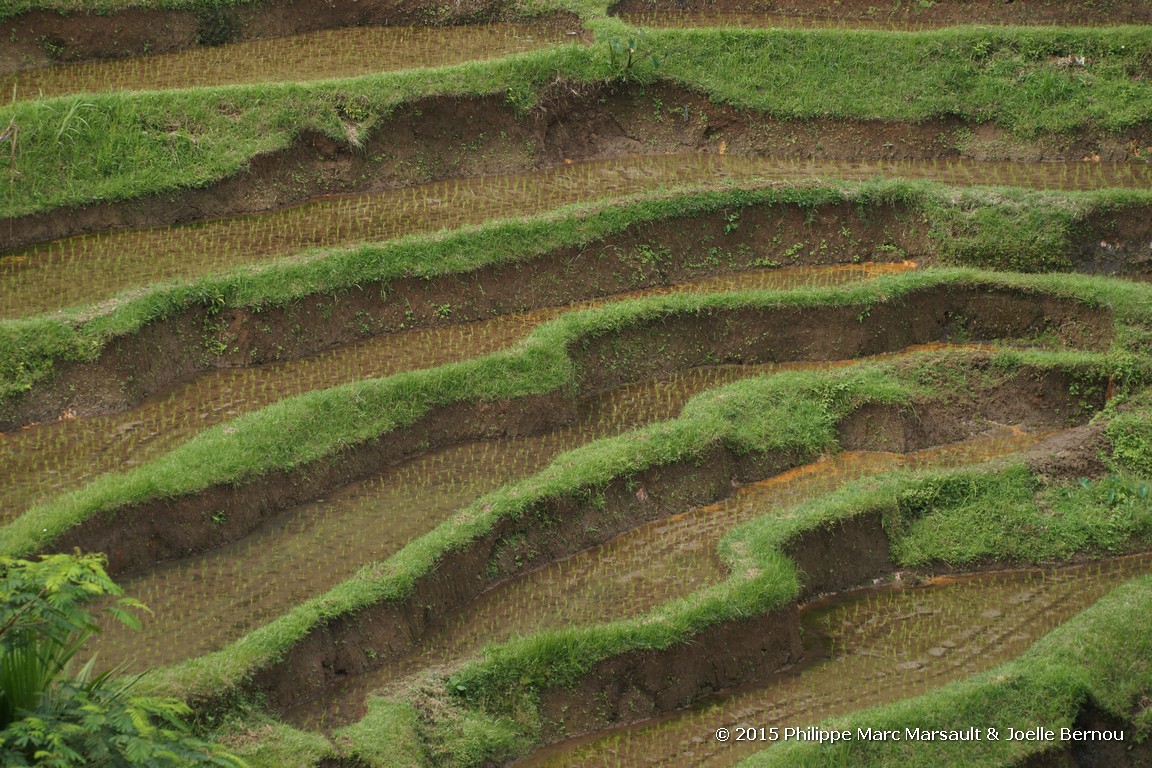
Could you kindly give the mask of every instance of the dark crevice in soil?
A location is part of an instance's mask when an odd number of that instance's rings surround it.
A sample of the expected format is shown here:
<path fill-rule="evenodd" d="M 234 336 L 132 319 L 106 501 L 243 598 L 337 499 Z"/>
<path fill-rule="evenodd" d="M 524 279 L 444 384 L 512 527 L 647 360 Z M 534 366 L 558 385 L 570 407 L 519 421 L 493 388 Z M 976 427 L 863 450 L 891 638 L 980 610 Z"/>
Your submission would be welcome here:
<path fill-rule="evenodd" d="M 504 93 L 481 96 L 431 96 L 403 104 L 379 121 L 360 149 L 314 132 L 301 132 L 288 148 L 251 158 L 245 171 L 202 188 L 178 190 L 128 200 L 54 209 L 0 222 L 0 253 L 80 233 L 149 227 L 270 210 L 326 194 L 389 189 L 440 179 L 509 173 L 556 165 L 566 160 L 588 160 L 646 154 L 723 151 L 735 155 L 854 160 L 923 160 L 957 158 L 1027 162 L 1062 160 L 1079 162 L 1088 154 L 1107 162 L 1128 160 L 1131 146 L 1146 146 L 1147 130 L 1135 129 L 1120 133 L 1089 132 L 1044 136 L 1023 143 L 993 124 L 969 124 L 955 118 L 929 119 L 918 123 L 844 119 L 780 120 L 760 113 L 711 102 L 706 96 L 675 85 L 595 84 L 556 83 L 531 113 L 518 117 Z"/>
<path fill-rule="evenodd" d="M 357 0 L 353 2 L 332 2 L 328 0 L 262 0 L 233 7 L 205 2 L 200 10 L 130 8 L 114 12 L 80 12 L 30 11 L 0 21 L 0 73 L 65 62 L 93 59 L 119 59 L 250 40 L 284 37 L 325 29 L 372 26 L 440 26 L 526 20 L 582 33 L 583 23 L 573 13 L 557 12 L 542 18 L 525 19 L 499 0 L 446 0 L 438 3 L 421 0 Z"/>
<path fill-rule="evenodd" d="M 914 345 L 960 338 L 971 341 L 1031 339 L 1048 332 L 1068 347 L 1104 349 L 1112 335 L 1112 313 L 1074 301 L 1025 291 L 947 285 L 927 288 L 870 306 L 866 318 L 857 307 L 795 307 L 711 310 L 692 314 L 648 318 L 631 327 L 583 340 L 572 351 L 580 396 L 588 397 L 630 382 L 642 381 L 700 365 L 839 360 L 898 351 Z M 560 392 L 498 401 L 464 401 L 436 408 L 414 424 L 297 467 L 273 471 L 179 496 L 126 505 L 110 516 L 99 514 L 74 526 L 50 545 L 51 551 L 70 551 L 74 547 L 109 553 L 109 572 L 119 574 L 210 548 L 246 535 L 270 516 L 373 473 L 420 450 L 479 438 L 533 433 L 573 420 L 578 404 L 572 396 Z M 215 526 L 211 520 L 220 510 L 228 510 L 229 526 Z M 1042 410 L 1048 404 L 1041 398 L 1030 406 Z"/>
<path fill-rule="evenodd" d="M 319 626 L 274 664 L 257 672 L 252 684 L 273 710 L 285 712 L 347 678 L 410 654 L 429 631 L 451 614 L 500 582 L 604 542 L 643 523 L 726 498 L 738 485 L 766 478 L 812 460 L 812 456 L 795 452 L 743 455 L 719 445 L 699 457 L 655 467 L 613 481 L 594 499 L 576 495 L 546 499 L 515 519 L 503 519 L 490 531 L 417 580 L 413 594 L 405 600 L 378 604 Z M 724 688 L 753 681 L 795 661 L 799 652 L 796 610 L 792 607 L 732 625 L 713 628 L 688 645 L 612 658 L 574 687 L 544 692 L 541 709 L 548 718 L 563 722 L 566 736 L 649 717 L 685 705 Z M 889 450 L 908 452 L 962 440 L 984 431 L 989 422 L 1064 427 L 1067 413 L 1089 414 L 1068 393 L 1069 371 L 1025 371 L 995 391 L 982 391 L 976 396 L 902 406 L 868 405 L 844 419 L 838 427 L 841 445 L 848 450 Z M 853 586 L 892 569 L 882 526 L 866 518 L 846 522 L 830 544 L 827 530 L 798 539 L 788 549 L 808 578 L 805 595 Z M 509 558 L 509 542 L 520 558 Z"/>
<path fill-rule="evenodd" d="M 610 13 L 620 15 L 672 12 L 737 12 L 833 19 L 851 25 L 852 21 L 895 21 L 933 25 L 960 24 L 1144 24 L 1152 22 L 1152 4 L 1144 0 L 941 0 L 929 3 L 878 3 L 874 0 L 623 0 L 611 6 Z"/>

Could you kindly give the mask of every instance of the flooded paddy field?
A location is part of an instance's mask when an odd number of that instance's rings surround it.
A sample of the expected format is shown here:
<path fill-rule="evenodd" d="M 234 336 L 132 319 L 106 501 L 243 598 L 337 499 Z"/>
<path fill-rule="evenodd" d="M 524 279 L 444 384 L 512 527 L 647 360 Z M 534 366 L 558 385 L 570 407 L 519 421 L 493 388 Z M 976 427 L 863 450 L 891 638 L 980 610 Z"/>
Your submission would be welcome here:
<path fill-rule="evenodd" d="M 323 30 L 296 36 L 257 40 L 126 59 L 66 63 L 0 74 L 0 93 L 17 100 L 55 97 L 77 93 L 188 88 L 266 82 L 299 82 L 347 77 L 418 67 L 436 67 L 511 55 L 573 40 L 573 36 L 554 26 L 502 23 L 447 27 L 357 27 Z"/>
<path fill-rule="evenodd" d="M 817 370 L 855 364 L 851 361 L 696 367 L 666 378 L 629 384 L 583 401 L 578 422 L 539 435 L 472 442 L 429 450 L 369 478 L 343 486 L 325 498 L 290 509 L 246 537 L 211 551 L 156 566 L 124 580 L 153 610 L 140 633 L 112 623 L 95 642 L 102 664 L 132 663 L 134 668 L 160 666 L 214 650 L 353 575 L 363 565 L 386 558 L 487 492 L 539 471 L 564 451 L 678 415 L 684 403 L 700 392 L 743 379 L 790 370 Z M 970 461 L 995 450 L 1018 450 L 1035 439 L 1028 433 L 1011 430 L 944 451 Z M 847 459 L 834 459 L 827 467 L 834 486 L 848 479 L 852 470 L 839 471 L 840 462 L 866 473 L 901 465 L 900 455 L 850 454 Z M 891 360 L 937 348 L 932 346 L 875 358 Z M 723 529 L 732 521 L 727 512 L 714 516 Z M 222 587 L 243 583 L 242 598 Z M 709 547 L 686 543 L 685 548 L 705 553 Z M 755 505 L 739 506 L 747 517 Z M 807 471 L 823 475 L 821 464 Z M 710 508 L 698 513 L 711 521 Z"/>
<path fill-rule="evenodd" d="M 845 452 L 739 488 L 729 499 L 648 523 L 599 546 L 501 584 L 464 609 L 442 621 L 425 636 L 415 653 L 345 681 L 322 698 L 289 711 L 285 716 L 306 728 L 336 727 L 360 718 L 366 698 L 374 693 L 387 693 L 439 666 L 449 668 L 489 645 L 542 630 L 593 624 L 638 616 L 668 601 L 691 594 L 723 580 L 727 575 L 716 551 L 721 536 L 741 523 L 828 493 L 854 480 L 900 468 L 943 467 L 967 464 L 1023 450 L 1045 436 L 1005 427 L 960 443 L 903 454 L 879 452 Z"/>
<path fill-rule="evenodd" d="M 580 768 L 628 766 L 732 766 L 769 745 L 764 742 L 720 743 L 712 736 L 718 727 L 805 727 L 835 716 L 912 697 L 1015 658 L 1046 633 L 1094 603 L 1115 586 L 1152 570 L 1152 556 L 1142 555 L 1080 565 L 938 578 L 916 586 L 897 585 L 846 593 L 816 601 L 802 608 L 807 658 L 797 668 L 774 677 L 767 684 L 718 696 L 683 714 L 614 731 L 601 736 L 555 745 L 514 763 L 517 768 Z"/>
<path fill-rule="evenodd" d="M 565 204 L 598 200 L 667 187 L 712 182 L 762 180 L 786 182 L 834 178 L 857 180 L 892 178 L 930 180 L 959 185 L 1004 185 L 1046 190 L 1152 187 L 1152 166 L 1120 163 L 1046 163 L 1026 164 L 956 160 L 871 162 L 804 160 L 695 154 L 648 156 L 575 163 L 536 172 L 494 177 L 458 179 L 383 192 L 324 199 L 267 214 L 152 229 L 81 236 L 52 242 L 0 256 L 0 318 L 13 318 L 107 300 L 132 289 L 178 279 L 186 280 L 242 266 L 270 263 L 310 248 L 346 246 L 546 211 Z"/>
<path fill-rule="evenodd" d="M 0 460 L 8 470 L 0 479 L 0 492 L 5 500 L 0 521 L 10 520 L 35 503 L 76 488 L 104 472 L 129 469 L 163 453 L 205 429 L 291 396 L 367 378 L 375 378 L 462 361 L 511 347 L 542 324 L 567 312 L 602 306 L 610 300 L 589 300 L 566 306 L 502 315 L 489 320 L 386 334 L 296 360 L 248 368 L 215 370 L 176 384 L 129 410 L 101 416 L 71 417 L 0 433 Z M 621 294 L 612 301 L 675 293 L 706 293 L 737 290 L 776 289 L 841 285 L 911 269 L 912 264 L 862 264 L 811 268 L 761 269 Z"/>

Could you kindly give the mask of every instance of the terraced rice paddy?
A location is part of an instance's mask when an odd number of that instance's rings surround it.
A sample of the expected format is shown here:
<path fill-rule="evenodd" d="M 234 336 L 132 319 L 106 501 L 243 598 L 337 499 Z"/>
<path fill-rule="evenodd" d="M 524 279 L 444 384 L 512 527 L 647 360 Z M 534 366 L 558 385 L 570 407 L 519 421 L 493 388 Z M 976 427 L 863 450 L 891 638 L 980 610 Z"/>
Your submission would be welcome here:
<path fill-rule="evenodd" d="M 492 24 L 455 27 L 373 27 L 324 30 L 287 38 L 272 38 L 117 61 L 90 61 L 24 70 L 0 76 L 0 92 L 15 100 L 57 97 L 70 94 L 215 86 L 285 80 L 298 82 L 357 76 L 390 70 L 444 66 L 511 55 L 571 40 L 563 29 L 519 24 Z"/>
<path fill-rule="evenodd" d="M 674 418 L 688 399 L 705 390 L 740 379 L 780 371 L 825 368 L 836 364 L 799 363 L 695 368 L 669 378 L 628 385 L 584 401 L 578 423 L 537 436 L 475 442 L 429 451 L 367 480 L 341 487 L 335 494 L 287 512 L 275 522 L 234 543 L 127 579 L 124 584 L 156 611 L 140 633 L 112 623 L 96 644 L 103 664 L 131 663 L 142 668 L 168 664 L 216 649 L 351 576 L 363 564 L 383 560 L 485 493 L 541 470 L 558 455 L 579 446 L 658 421 Z M 955 451 L 970 462 L 997 444 L 1017 451 L 1033 438 L 1013 432 L 1009 437 L 962 446 Z M 847 456 L 844 473 L 835 462 L 828 469 L 843 482 L 859 464 L 899 466 L 900 456 Z M 740 522 L 739 513 L 726 511 L 717 516 L 725 527 Z M 548 617 L 528 612 L 521 619 L 549 623 Z M 499 639 L 508 630 L 501 628 L 485 640 Z M 540 599 L 556 598 L 556 592 L 539 592 Z M 232 589 L 239 585 L 244 598 L 238 601 Z M 540 585 L 529 579 L 527 589 L 534 592 Z M 712 557 L 706 544 L 698 551 Z M 407 662 L 387 669 L 408 668 Z"/>
<path fill-rule="evenodd" d="M 883 8 L 852 0 L 772 4 L 560 1 L 539 21 L 521 3 L 444 7 L 412 28 L 332 7 L 332 28 L 282 36 L 320 24 L 301 0 L 187 11 L 108 8 L 87 17 L 56 14 L 55 0 L 27 0 L 31 13 L 0 11 L 1 46 L 26 56 L 0 66 L 0 201 L 0 416 L 15 428 L 0 434 L 0 555 L 26 557 L 98 538 L 124 591 L 150 608 L 138 630 L 107 619 L 86 646 L 100 668 L 145 673 L 149 689 L 190 699 L 205 730 L 260 768 L 382 768 L 733 766 L 770 745 L 716 741 L 717 728 L 807 726 L 903 700 L 907 718 L 940 706 L 950 684 L 1035 652 L 1115 588 L 1151 571 L 1152 181 L 1152 1 L 964 2 Z M 1144 653 L 1128 649 L 1011 674 L 1077 691 L 1059 716 L 1070 723 L 1096 706 L 1131 732 L 1152 691 Z M 965 765 L 909 747 L 907 754 L 845 755 L 845 766 Z M 1099 647 L 1152 647 L 1148 625 L 1110 625 Z M 963 714 L 990 720 L 1033 705 L 1009 691 Z M 158 18 L 172 26 L 167 53 L 122 58 L 151 39 Z M 989 756 L 987 766 L 1043 768 L 1020 753 Z"/>
<path fill-rule="evenodd" d="M 140 465 L 205 429 L 291 396 L 354 381 L 443 365 L 509 348 L 540 325 L 566 312 L 603 306 L 606 301 L 585 301 L 576 304 L 497 316 L 489 320 L 386 334 L 301 359 L 249 368 L 215 370 L 176 385 L 170 391 L 153 396 L 137 407 L 121 413 L 77 418 L 65 414 L 60 420 L 5 433 L 0 441 L 0 459 L 9 470 L 0 481 L 0 491 L 6 500 L 1 519 L 13 519 L 31 505 L 77 487 L 101 473 Z M 820 268 L 763 269 L 622 294 L 613 300 L 623 301 L 644 296 L 736 290 L 779 289 L 840 285 L 913 268 L 911 264 L 863 264 Z"/>
<path fill-rule="evenodd" d="M 305 258 L 299 252 L 312 248 L 344 246 L 546 211 L 561 205 L 617 197 L 665 187 L 759 179 L 787 183 L 826 178 L 862 180 L 878 178 L 930 179 L 951 184 L 996 184 L 1051 189 L 1147 188 L 1152 185 L 1152 167 L 1132 164 L 1080 163 L 1011 164 L 958 161 L 843 162 L 790 160 L 694 154 L 677 156 L 646 156 L 578 163 L 535 172 L 499 177 L 457 179 L 391 191 L 320 200 L 269 214 L 148 230 L 89 235 L 53 242 L 0 256 L 0 318 L 11 318 L 103 301 L 153 283 L 194 278 L 241 266 L 257 266 L 288 257 Z"/>
<path fill-rule="evenodd" d="M 564 744 L 516 762 L 517 768 L 648 766 L 731 766 L 767 746 L 758 741 L 724 744 L 706 737 L 722 727 L 806 727 L 830 717 L 922 694 L 953 680 L 979 673 L 1018 655 L 1039 638 L 1123 582 L 1152 570 L 1152 560 L 1146 555 L 1078 566 L 934 579 L 923 585 L 886 587 L 821 600 L 803 608 L 809 658 L 795 670 L 774 678 L 768 686 L 733 692 L 701 704 L 695 711 L 658 722 L 621 730 L 589 742 Z"/>
<path fill-rule="evenodd" d="M 721 536 L 730 529 L 754 517 L 822 495 L 850 481 L 902 467 L 947 466 L 971 463 L 1024 449 L 1042 436 L 1006 428 L 957 444 L 904 454 L 877 452 L 848 452 L 739 488 L 729 499 L 646 524 L 609 542 L 499 586 L 428 633 L 417 654 L 397 660 L 347 682 L 322 699 L 288 713 L 289 718 L 309 727 L 334 727 L 361 717 L 366 696 L 402 686 L 404 678 L 420 677 L 431 668 L 451 666 L 488 645 L 542 630 L 606 622 L 642 615 L 661 604 L 722 581 L 727 573 L 715 553 Z M 709 383 L 721 383 L 719 376 Z"/>

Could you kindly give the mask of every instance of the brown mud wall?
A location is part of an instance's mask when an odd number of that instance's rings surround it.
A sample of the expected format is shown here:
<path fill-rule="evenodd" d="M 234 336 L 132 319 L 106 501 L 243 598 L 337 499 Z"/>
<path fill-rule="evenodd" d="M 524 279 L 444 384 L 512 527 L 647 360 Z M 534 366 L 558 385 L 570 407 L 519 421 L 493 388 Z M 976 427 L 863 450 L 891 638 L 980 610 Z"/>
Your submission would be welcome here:
<path fill-rule="evenodd" d="M 772 362 L 780 359 L 827 360 L 898 351 L 913 344 L 946 340 L 960 333 L 968 340 L 1010 339 L 1051 332 L 1065 345 L 1089 349 L 1106 347 L 1112 332 L 1111 313 L 1076 301 L 1012 291 L 977 291 L 957 285 L 914 292 L 897 302 L 878 305 L 872 313 L 886 312 L 881 325 L 863 332 L 858 308 L 765 309 L 716 311 L 691 317 L 673 316 L 590 339 L 583 350 L 573 350 L 580 396 L 588 397 L 633 381 L 642 381 L 698 365 Z M 108 515 L 97 515 L 70 529 L 49 546 L 50 551 L 70 551 L 73 547 L 109 553 L 109 572 L 118 574 L 203 550 L 245 536 L 268 517 L 426 449 L 479 438 L 541 431 L 573 418 L 578 404 L 567 394 L 553 393 L 498 402 L 466 401 L 438 408 L 416 423 L 288 471 L 278 470 L 238 483 L 226 483 L 176 497 L 131 504 Z M 212 516 L 225 511 L 229 524 L 216 526 Z"/>
<path fill-rule="evenodd" d="M 0 221 L 0 254 L 56 238 L 90 232 L 147 227 L 269 210 L 325 194 L 390 189 L 441 179 L 521 172 L 573 161 L 651 154 L 697 152 L 866 161 L 964 158 L 1029 162 L 1060 160 L 1080 161 L 1087 155 L 1099 155 L 1102 161 L 1128 160 L 1131 147 L 1148 145 L 1147 128 L 1123 132 L 1041 136 L 1023 143 L 993 124 L 972 125 L 955 118 L 930 119 L 918 123 L 836 119 L 780 120 L 760 113 L 711 102 L 706 96 L 675 85 L 593 84 L 557 83 L 540 97 L 538 106 L 527 115 L 517 116 L 504 93 L 481 96 L 433 96 L 406 103 L 380 119 L 361 149 L 313 132 L 303 132 L 285 149 L 254 157 L 243 172 L 203 188 L 171 191 L 129 200 L 63 208 Z"/>
<path fill-rule="evenodd" d="M 875 0 L 623 0 L 611 6 L 610 13 L 618 15 L 660 12 L 737 12 L 766 13 L 779 16 L 806 16 L 833 19 L 846 22 L 887 20 L 936 25 L 957 24 L 1068 24 L 1072 23 L 1109 24 L 1152 24 L 1152 3 L 1147 0 L 936 0 L 930 3 L 908 2 L 892 2 L 880 3 Z"/>
<path fill-rule="evenodd" d="M 612 727 L 637 722 L 686 707 L 720 691 L 758 682 L 804 658 L 797 605 L 756 616 L 712 625 L 693 636 L 692 640 L 665 648 L 621 653 L 602 662 L 572 687 L 549 689 L 541 693 L 540 712 L 546 725 L 541 732 L 548 734 L 540 746 Z"/>
<path fill-rule="evenodd" d="M 501 0 L 345 0 L 259 0 L 234 7 L 215 7 L 207 0 L 199 10 L 127 9 L 115 12 L 82 12 L 30 11 L 0 21 L 0 73 L 79 60 L 125 58 L 249 40 L 284 37 L 325 29 L 366 26 L 440 26 L 523 20 Z M 530 21 L 580 33 L 583 29 L 579 18 L 569 13 L 558 13 Z"/>
<path fill-rule="evenodd" d="M 581 391 L 603 391 L 627 382 L 660 377 L 675 370 L 704 365 L 843 360 L 896 351 L 914 345 L 948 340 L 983 341 L 996 339 L 1031 338 L 1051 332 L 1070 347 L 1104 350 L 1113 337 L 1111 311 L 1041 294 L 1007 289 L 976 290 L 955 284 L 926 288 L 863 310 L 858 305 L 709 310 L 693 314 L 678 313 L 649 318 L 641 323 L 599 336 L 578 340 L 570 352 L 576 364 Z"/>
<path fill-rule="evenodd" d="M 740 455 L 720 445 L 702 455 L 613 480 L 601 493 L 547 499 L 516 519 L 502 519 L 493 530 L 418 578 L 412 595 L 402 600 L 377 604 L 319 627 L 285 653 L 277 663 L 256 673 L 252 684 L 274 710 L 283 711 L 316 696 L 343 679 L 407 655 L 433 625 L 500 582 L 598 544 L 646 522 L 726 498 L 739 484 L 767 478 L 812 459 L 810 455 L 779 453 Z M 574 691 L 566 688 L 546 692 L 542 698 L 543 711 L 569 735 L 653 716 L 740 681 L 754 680 L 796 660 L 796 616 L 791 608 L 704 633 L 724 640 L 713 645 L 700 640 L 661 651 L 637 652 L 609 660 L 585 677 Z M 908 451 L 960 440 L 985 430 L 989 420 L 1040 427 L 1066 424 L 1066 413 L 1087 413 L 1069 393 L 1070 373 L 1059 371 L 1022 372 L 993 396 L 900 407 L 871 404 L 844 419 L 838 429 L 842 446 L 850 450 L 890 449 Z M 878 520 L 860 518 L 838 527 L 830 540 L 828 530 L 802 537 L 789 549 L 812 582 L 806 593 L 850 586 L 891 571 L 886 538 Z M 853 568 L 829 579 L 848 560 Z M 860 550 L 845 558 L 841 545 Z"/>

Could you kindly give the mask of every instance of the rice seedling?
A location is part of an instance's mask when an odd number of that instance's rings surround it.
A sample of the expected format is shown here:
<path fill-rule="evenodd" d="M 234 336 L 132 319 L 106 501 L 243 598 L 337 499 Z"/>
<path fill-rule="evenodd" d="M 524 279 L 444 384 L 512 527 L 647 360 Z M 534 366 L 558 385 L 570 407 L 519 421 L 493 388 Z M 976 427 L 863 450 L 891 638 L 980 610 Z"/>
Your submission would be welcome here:
<path fill-rule="evenodd" d="M 14 100 L 45 98 L 81 93 L 186 88 L 266 82 L 294 82 L 352 77 L 386 71 L 422 67 L 437 67 L 506 56 L 572 40 L 556 26 L 504 23 L 441 27 L 355 27 L 324 30 L 288 37 L 256 40 L 127 59 L 90 61 L 14 71 L 0 76 L 0 92 L 15 94 Z"/>

